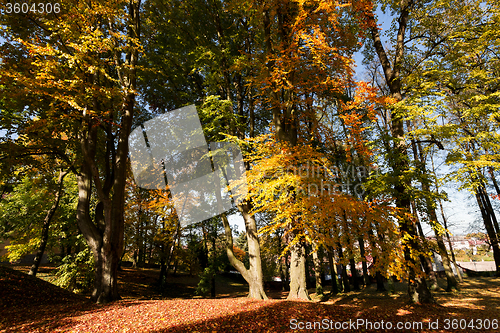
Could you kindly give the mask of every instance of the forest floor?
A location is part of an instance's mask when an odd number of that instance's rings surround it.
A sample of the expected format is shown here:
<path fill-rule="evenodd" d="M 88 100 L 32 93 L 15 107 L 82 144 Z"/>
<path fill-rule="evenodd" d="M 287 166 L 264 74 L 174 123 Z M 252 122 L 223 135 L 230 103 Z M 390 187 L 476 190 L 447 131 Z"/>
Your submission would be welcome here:
<path fill-rule="evenodd" d="M 193 297 L 198 278 L 185 275 L 169 276 L 166 291 L 162 294 L 155 285 L 158 275 L 158 269 L 124 269 L 119 276 L 122 300 L 105 305 L 96 305 L 89 301 L 88 297 L 71 293 L 43 280 L 49 279 L 54 270 L 49 267 L 41 268 L 38 279 L 27 275 L 28 266 L 7 267 L 0 265 L 0 332 L 288 332 L 292 331 L 323 332 L 329 331 L 364 332 L 500 332 L 500 278 L 482 277 L 466 278 L 460 291 L 449 293 L 442 291 L 433 292 L 437 304 L 429 305 L 408 305 L 404 284 L 395 283 L 393 292 L 377 293 L 374 286 L 357 291 L 335 295 L 326 300 L 318 297 L 310 290 L 313 301 L 286 301 L 286 292 L 268 290 L 268 294 L 272 299 L 264 301 L 251 300 L 245 297 L 247 289 L 245 284 L 227 276 L 218 276 L 216 282 L 217 297 L 213 299 Z"/>

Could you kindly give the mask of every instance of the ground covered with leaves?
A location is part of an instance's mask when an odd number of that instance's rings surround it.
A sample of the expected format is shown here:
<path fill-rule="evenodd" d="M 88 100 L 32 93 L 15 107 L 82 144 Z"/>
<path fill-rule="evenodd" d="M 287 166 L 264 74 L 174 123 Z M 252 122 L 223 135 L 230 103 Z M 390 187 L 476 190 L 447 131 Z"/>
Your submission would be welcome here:
<path fill-rule="evenodd" d="M 129 270 L 122 273 L 122 288 L 126 295 L 123 300 L 105 305 L 94 305 L 86 297 L 73 294 L 38 278 L 34 278 L 19 271 L 0 266 L 0 332 L 276 332 L 299 331 L 319 332 L 334 331 L 357 332 L 369 331 L 408 332 L 500 332 L 495 324 L 500 320 L 500 279 L 483 277 L 467 279 L 461 291 L 452 293 L 435 292 L 437 304 L 428 306 L 408 305 L 404 291 L 396 289 L 393 293 L 380 294 L 369 288 L 362 291 L 336 295 L 327 300 L 308 302 L 293 302 L 280 299 L 256 301 L 240 297 L 242 286 L 228 287 L 228 281 L 223 281 L 226 286 L 215 299 L 185 298 L 186 291 L 168 296 L 159 294 L 150 287 L 154 277 L 151 272 Z M 171 285 L 171 289 L 184 290 L 179 286 Z M 285 296 L 278 293 L 269 293 L 275 297 Z M 133 292 L 139 294 L 135 299 Z"/>

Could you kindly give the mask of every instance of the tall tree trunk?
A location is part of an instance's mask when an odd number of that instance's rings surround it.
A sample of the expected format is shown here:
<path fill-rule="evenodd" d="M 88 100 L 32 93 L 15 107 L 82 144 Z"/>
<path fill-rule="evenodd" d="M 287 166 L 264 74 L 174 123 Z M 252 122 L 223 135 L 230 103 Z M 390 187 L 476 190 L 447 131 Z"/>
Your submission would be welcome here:
<path fill-rule="evenodd" d="M 342 277 L 343 291 L 344 293 L 349 292 L 351 291 L 350 286 L 349 278 L 347 274 L 347 266 L 344 264 L 341 265 L 342 269 L 341 276 Z M 343 262 L 344 256 L 341 244 L 339 242 L 337 245 L 337 250 L 340 262 Z"/>
<path fill-rule="evenodd" d="M 294 91 L 290 89 L 281 89 L 280 94 L 275 84 L 268 92 L 271 100 L 271 109 L 273 120 L 275 138 L 279 141 L 283 142 L 287 142 L 292 146 L 296 146 L 298 137 L 297 126 L 298 122 L 296 106 L 294 100 Z M 274 17 L 271 19 L 271 10 L 267 7 L 263 12 L 263 29 L 265 50 L 266 54 L 270 59 L 276 57 L 276 51 L 281 50 L 291 56 L 289 47 L 293 39 L 292 33 L 293 23 L 298 13 L 296 6 L 293 2 L 276 2 L 275 7 L 275 13 L 278 26 L 276 30 L 279 40 L 276 50 L 273 44 L 272 28 Z M 290 270 L 290 292 L 288 298 L 291 299 L 297 298 L 310 299 L 307 293 L 306 279 L 305 274 L 305 252 L 304 246 L 300 241 L 296 245 L 290 248 L 291 255 Z M 295 68 L 286 74 L 286 79 L 294 86 L 295 76 Z M 276 63 L 273 61 L 267 61 L 267 68 L 270 74 L 275 70 Z M 293 221 L 294 224 L 298 222 Z"/>
<path fill-rule="evenodd" d="M 475 194 L 481 213 L 486 230 L 490 241 L 490 245 L 491 245 L 493 249 L 493 253 L 496 269 L 496 276 L 500 276 L 500 248 L 499 241 L 492 222 L 491 217 L 488 212 L 484 206 L 484 199 L 482 196 L 484 192 L 477 190 Z"/>
<path fill-rule="evenodd" d="M 125 188 L 128 166 L 127 162 L 129 149 L 128 140 L 131 129 L 135 105 L 136 84 L 136 67 L 139 53 L 138 48 L 133 42 L 129 42 L 127 54 L 120 53 L 119 45 L 115 45 L 114 59 L 121 89 L 124 93 L 121 107 L 115 120 L 111 112 L 104 125 L 88 112 L 83 112 L 82 123 L 82 129 L 79 133 L 79 139 L 83 157 L 80 171 L 77 177 L 79 194 L 77 210 L 77 219 L 79 227 L 93 253 L 95 262 L 95 276 L 92 300 L 98 303 L 106 303 L 119 299 L 117 279 L 119 262 L 123 249 Z M 140 35 L 140 0 L 129 0 L 126 20 L 128 24 L 127 36 L 132 40 L 138 40 Z M 100 172 L 98 167 L 103 155 L 97 154 L 98 142 L 103 136 L 99 135 L 97 131 L 104 127 L 105 150 L 104 155 L 104 166 Z M 96 207 L 94 222 L 90 214 L 90 200 L 93 186 L 99 201 Z M 94 97 L 92 110 L 101 110 L 98 99 Z M 92 82 L 99 83 L 98 73 L 92 75 Z M 113 134 L 113 127 L 117 127 L 115 134 Z M 112 22 L 108 22 L 112 29 Z"/>
<path fill-rule="evenodd" d="M 305 268 L 306 264 L 305 251 L 305 247 L 303 243 L 299 241 L 298 243 L 291 247 L 290 280 L 290 291 L 287 300 L 301 299 L 305 299 L 310 300 L 306 286 L 306 273 Z"/>
<path fill-rule="evenodd" d="M 331 279 L 332 287 L 332 292 L 333 294 L 337 294 L 339 292 L 339 288 L 337 280 L 337 272 L 335 264 L 333 257 L 333 249 L 329 246 L 326 251 L 327 251 L 328 260 L 329 262 Z"/>
<path fill-rule="evenodd" d="M 318 295 L 322 295 L 323 293 L 322 278 L 322 271 L 323 273 L 322 264 L 322 258 L 320 258 L 319 253 L 318 253 L 320 249 L 316 244 L 316 249 L 314 249 L 312 254 L 314 267 L 315 276 L 315 280 L 316 294 Z"/>
<path fill-rule="evenodd" d="M 463 282 L 463 279 L 461 271 L 456 261 L 450 236 L 448 229 L 447 220 L 446 216 L 445 216 L 441 198 L 438 197 L 437 200 L 438 204 L 439 204 L 441 216 L 443 221 L 444 231 L 447 238 L 448 243 L 452 261 L 456 270 L 459 282 Z M 429 157 L 431 158 L 431 162 L 432 172 L 436 181 L 435 185 L 436 187 L 436 193 L 439 194 L 439 183 L 437 180 L 437 176 L 432 155 Z M 436 217 L 436 222 L 437 220 L 437 215 Z M 434 214 L 436 214 L 435 211 Z"/>
<path fill-rule="evenodd" d="M 403 120 L 400 115 L 394 114 L 391 110 L 391 130 L 394 141 L 394 146 L 390 163 L 394 176 L 397 181 L 394 187 L 396 200 L 396 206 L 404 211 L 399 218 L 399 228 L 402 235 L 404 251 L 404 256 L 408 269 L 408 294 L 411 302 L 429 303 L 435 302 L 428 288 L 424 277 L 418 270 L 418 260 L 416 260 L 415 255 L 420 249 L 419 241 L 415 226 L 412 220 L 403 214 L 410 212 L 410 194 L 406 189 L 410 187 L 404 180 L 403 174 L 409 170 L 409 166 L 404 134 Z M 403 62 L 405 41 L 404 41 L 410 10 L 413 5 L 413 0 L 405 0 L 400 2 L 400 10 L 398 20 L 399 25 L 396 40 L 395 53 L 395 57 L 391 64 L 384 48 L 376 23 L 373 17 L 371 32 L 374 47 L 383 69 L 386 83 L 391 93 L 391 97 L 396 101 L 402 101 L 400 72 Z"/>
<path fill-rule="evenodd" d="M 217 234 L 212 234 L 212 250 L 211 261 L 210 265 L 215 269 L 216 265 L 216 255 L 217 257 L 216 250 L 216 242 Z M 211 298 L 215 298 L 216 296 L 216 286 L 215 281 L 216 273 L 214 270 L 214 273 L 211 278 L 210 285 Z"/>
<path fill-rule="evenodd" d="M 60 170 L 58 179 L 57 183 L 58 187 L 52 207 L 50 208 L 45 217 L 42 229 L 42 233 L 41 242 L 36 254 L 32 265 L 30 269 L 29 274 L 30 275 L 36 276 L 37 272 L 43 256 L 48 241 L 49 235 L 49 228 L 53 217 L 58 207 L 61 198 L 63 193 L 63 179 L 67 173 Z"/>
<path fill-rule="evenodd" d="M 477 188 L 480 193 L 483 200 L 483 205 L 487 213 L 490 217 L 492 224 L 497 235 L 497 239 L 500 235 L 500 230 L 497 218 L 492 205 L 488 194 L 484 185 Z"/>
<path fill-rule="evenodd" d="M 364 285 L 368 287 L 371 283 L 370 278 L 368 272 L 367 264 L 365 254 L 365 246 L 363 237 L 359 237 L 358 240 L 359 248 L 362 261 L 362 268 Z"/>
<path fill-rule="evenodd" d="M 498 195 L 500 195 L 500 188 L 496 180 L 496 178 L 494 174 L 494 169 L 492 167 L 488 167 L 488 172 L 492 181 L 497 194 Z"/>
<path fill-rule="evenodd" d="M 350 263 L 351 275 L 353 282 L 353 290 L 357 291 L 360 290 L 358 275 L 357 273 L 355 260 L 352 256 L 350 259 Z"/>
<path fill-rule="evenodd" d="M 454 274 L 452 268 L 450 264 L 450 260 L 448 254 L 442 235 L 437 228 L 433 228 L 434 230 L 438 246 L 439 253 L 441 257 L 445 273 L 447 280 L 447 286 L 446 291 L 449 292 L 454 289 L 458 290 L 459 286 Z M 432 218 L 437 218 L 434 213 L 434 217 Z"/>
<path fill-rule="evenodd" d="M 456 260 L 454 253 L 453 246 L 451 241 L 449 231 L 448 233 L 447 219 L 444 213 L 443 205 L 442 204 L 441 199 L 438 199 L 438 201 L 440 208 L 441 215 L 442 217 L 445 230 L 445 235 L 446 235 L 449 248 L 451 255 L 452 261 L 455 267 L 459 281 L 459 282 L 463 282 L 463 279 L 462 274 L 460 268 L 457 263 Z"/>
<path fill-rule="evenodd" d="M 381 272 L 377 269 L 375 272 L 375 277 L 377 288 L 375 289 L 379 292 L 382 292 L 386 291 L 385 285 L 384 284 L 385 280 L 384 277 Z M 367 239 L 371 240 L 371 247 L 375 249 L 376 245 L 374 239 L 374 235 L 373 230 L 369 229 L 369 236 L 371 236 Z M 382 242 L 384 241 L 384 236 L 381 232 L 377 234 L 378 239 Z M 378 258 L 377 256 L 373 256 L 373 266 L 376 267 Z"/>
<path fill-rule="evenodd" d="M 447 280 L 447 286 L 446 291 L 451 291 L 454 289 L 458 289 L 458 284 L 450 264 L 450 260 L 441 233 L 440 224 L 437 218 L 435 207 L 435 202 L 427 196 L 425 199 L 426 201 L 426 210 L 429 220 L 430 225 L 434 232 L 436 239 L 443 266 Z M 412 139 L 412 143 L 415 159 L 419 161 L 422 176 L 423 175 L 427 174 L 426 161 L 420 142 L 416 143 Z M 422 182 L 422 190 L 430 194 L 431 193 L 429 181 L 425 179 Z M 419 227 L 421 236 L 425 239 L 420 225 Z M 431 290 L 433 290 L 431 286 Z"/>
<path fill-rule="evenodd" d="M 437 275 L 433 268 L 431 259 L 429 255 L 427 255 L 430 251 L 421 226 L 420 222 L 417 217 L 416 225 L 421 238 L 422 246 L 424 250 L 425 254 L 421 254 L 419 257 L 422 265 L 424 268 L 425 273 L 429 276 L 429 290 L 436 290 L 440 289 L 437 279 Z M 415 210 L 413 215 L 418 216 Z M 412 205 L 414 209 L 414 204 L 412 201 Z"/>

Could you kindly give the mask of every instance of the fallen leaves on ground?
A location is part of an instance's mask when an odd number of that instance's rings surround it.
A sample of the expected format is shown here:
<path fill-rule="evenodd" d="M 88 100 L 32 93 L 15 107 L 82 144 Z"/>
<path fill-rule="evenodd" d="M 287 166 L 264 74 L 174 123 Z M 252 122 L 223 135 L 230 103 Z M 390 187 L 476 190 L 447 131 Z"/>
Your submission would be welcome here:
<path fill-rule="evenodd" d="M 307 322 L 318 322 L 323 325 L 307 331 L 327 331 L 325 324 L 335 332 L 335 325 L 362 320 L 366 323 L 353 329 L 352 325 L 344 324 L 344 332 L 382 331 L 421 332 L 471 332 L 471 328 L 460 330 L 460 322 L 480 319 L 499 320 L 500 306 L 498 291 L 499 278 L 482 278 L 473 280 L 459 293 L 436 293 L 436 298 L 441 305 L 407 305 L 404 296 L 355 293 L 335 297 L 326 302 L 309 302 L 276 300 L 258 301 L 244 298 L 147 300 L 124 300 L 101 306 L 92 304 L 87 299 L 74 295 L 35 278 L 0 267 L 1 319 L 0 328 L 4 332 L 286 332 L 302 323 L 306 329 Z M 366 321 L 395 325 L 399 322 L 406 323 L 422 323 L 422 328 L 400 330 L 394 329 L 368 329 Z M 429 324 L 439 322 L 438 329 L 430 329 Z M 497 332 L 499 329 L 481 330 L 477 332 Z M 453 318 L 458 325 L 456 329 L 451 328 Z M 449 328 L 445 329 L 447 318 Z"/>

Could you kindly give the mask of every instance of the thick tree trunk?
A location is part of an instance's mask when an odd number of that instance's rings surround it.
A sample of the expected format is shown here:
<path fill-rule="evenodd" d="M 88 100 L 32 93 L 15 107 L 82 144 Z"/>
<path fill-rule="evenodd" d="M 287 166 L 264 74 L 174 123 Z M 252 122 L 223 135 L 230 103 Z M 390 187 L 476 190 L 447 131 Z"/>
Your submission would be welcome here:
<path fill-rule="evenodd" d="M 307 289 L 306 282 L 306 273 L 305 268 L 306 264 L 305 251 L 305 245 L 300 242 L 291 247 L 290 280 L 290 290 L 289 294 L 287 300 L 302 299 L 310 300 Z"/>
<path fill-rule="evenodd" d="M 378 271 L 376 273 L 376 279 L 377 291 L 382 292 L 386 291 L 388 289 L 386 289 L 384 284 L 385 280 L 382 274 Z"/>
<path fill-rule="evenodd" d="M 250 267 L 246 269 L 245 265 L 234 256 L 232 232 L 229 223 L 225 214 L 221 215 L 225 230 L 226 242 L 226 252 L 231 264 L 243 277 L 249 285 L 249 292 L 248 297 L 255 299 L 268 299 L 264 289 L 263 277 L 260 250 L 260 246 L 258 238 L 256 222 L 254 216 L 250 214 L 251 208 L 247 202 L 239 204 L 238 207 L 244 219 L 245 223 L 248 246 Z"/>
<path fill-rule="evenodd" d="M 58 207 L 61 198 L 63 193 L 63 179 L 67 173 L 60 170 L 57 184 L 58 186 L 53 205 L 52 206 L 47 213 L 43 223 L 42 232 L 41 242 L 34 259 L 34 261 L 30 269 L 29 275 L 37 276 L 36 275 L 43 256 L 48 241 L 49 235 L 49 228 L 53 217 Z"/>
<path fill-rule="evenodd" d="M 433 298 L 428 288 L 425 280 L 422 274 L 418 273 L 418 268 L 419 261 L 415 259 L 415 255 L 414 251 L 419 251 L 418 239 L 416 235 L 417 234 L 413 222 L 404 217 L 400 227 L 403 237 L 407 239 L 404 249 L 404 253 L 405 259 L 408 264 L 408 293 L 411 303 L 429 303 L 434 302 Z"/>
<path fill-rule="evenodd" d="M 94 255 L 96 269 L 92 300 L 98 303 L 106 303 L 119 299 L 117 283 L 118 265 L 123 249 L 125 188 L 128 166 L 128 139 L 131 129 L 135 105 L 136 73 L 136 67 L 139 53 L 137 47 L 131 45 L 128 52 L 124 58 L 117 48 L 114 55 L 114 59 L 121 89 L 124 93 L 121 108 L 114 114 L 110 113 L 105 125 L 100 127 L 96 120 L 90 113 L 84 112 L 82 120 L 82 130 L 79 135 L 83 158 L 80 172 L 77 176 L 79 193 L 77 212 L 78 225 Z M 129 1 L 127 17 L 128 29 L 127 33 L 130 38 L 138 39 L 140 35 L 140 20 L 139 16 L 141 1 Z M 95 222 L 90 218 L 90 199 L 93 185 L 99 201 L 96 207 Z M 97 154 L 98 142 L 103 136 L 105 141 L 105 155 Z M 94 98 L 92 108 L 96 111 L 101 111 L 99 100 Z M 93 81 L 100 83 L 97 72 L 93 77 Z M 104 135 L 100 136 L 97 131 L 104 127 Z M 114 127 L 118 122 L 119 126 L 113 135 Z M 100 165 L 104 166 L 99 170 Z"/>
<path fill-rule="evenodd" d="M 358 276 L 357 272 L 354 258 L 350 258 L 350 263 L 351 275 L 353 282 L 353 290 L 357 290 L 356 291 L 360 290 L 360 288 Z"/>

